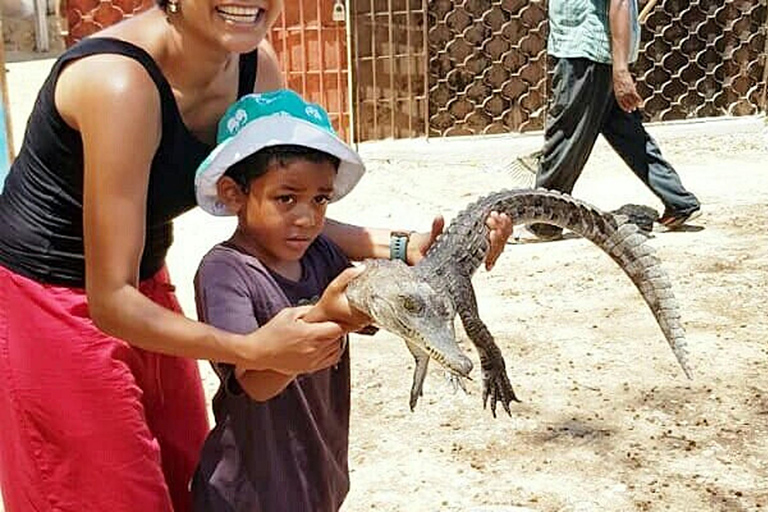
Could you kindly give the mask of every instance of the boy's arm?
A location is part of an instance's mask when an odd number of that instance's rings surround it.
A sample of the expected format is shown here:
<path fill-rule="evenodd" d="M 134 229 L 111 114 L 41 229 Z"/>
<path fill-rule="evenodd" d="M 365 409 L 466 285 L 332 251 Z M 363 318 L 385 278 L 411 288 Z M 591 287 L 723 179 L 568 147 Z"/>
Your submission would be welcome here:
<path fill-rule="evenodd" d="M 221 262 L 212 262 L 201 266 L 195 281 L 195 287 L 198 315 L 201 321 L 226 331 L 243 334 L 255 331 L 259 325 L 254 313 L 253 300 L 243 277 L 235 267 Z M 227 390 L 237 389 L 229 380 L 234 378 L 242 389 L 254 400 L 265 401 L 279 394 L 296 376 L 271 370 L 246 370 L 232 365 L 215 363 Z"/>
<path fill-rule="evenodd" d="M 264 402 L 276 396 L 284 390 L 296 376 L 283 374 L 275 371 L 267 370 L 260 371 L 252 370 L 246 370 L 235 368 L 235 376 L 241 388 L 255 401 Z"/>
<path fill-rule="evenodd" d="M 343 327 L 346 332 L 357 332 L 370 326 L 371 320 L 366 314 L 351 306 L 346 296 L 345 291 L 350 281 L 359 275 L 364 271 L 364 264 L 359 266 L 346 268 L 335 278 L 327 286 L 319 299 L 303 317 L 305 322 L 320 322 L 329 321 L 334 322 Z"/>

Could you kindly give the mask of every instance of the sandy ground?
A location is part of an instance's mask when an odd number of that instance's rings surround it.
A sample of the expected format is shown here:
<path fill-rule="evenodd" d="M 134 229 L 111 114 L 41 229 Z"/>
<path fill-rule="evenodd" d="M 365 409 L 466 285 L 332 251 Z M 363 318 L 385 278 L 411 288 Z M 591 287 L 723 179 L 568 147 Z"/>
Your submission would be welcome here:
<path fill-rule="evenodd" d="M 721 511 L 762 510 L 768 507 L 768 343 L 768 319 L 763 311 L 768 298 L 768 168 L 760 118 L 650 127 L 686 184 L 704 203 L 704 213 L 687 232 L 659 233 L 651 240 L 671 277 L 683 313 L 695 379 L 685 379 L 652 316 L 630 281 L 607 256 L 584 239 L 508 246 L 493 272 L 479 271 L 474 280 L 481 314 L 505 354 L 510 378 L 522 403 L 513 405 L 512 416 L 493 417 L 481 404 L 479 364 L 469 341 L 461 341 L 475 364 L 468 394 L 454 392 L 437 366 L 432 365 L 421 401 L 413 414 L 407 406 L 413 362 L 402 341 L 387 333 L 352 338 L 353 402 L 350 456 L 352 488 L 343 510 L 418 511 Z M 500 165 L 540 144 L 540 135 L 514 137 L 368 143 L 360 148 L 370 170 L 357 189 L 329 211 L 332 218 L 374 226 L 426 230 L 434 213 L 450 218 L 476 197 L 517 183 Z M 661 206 L 601 140 L 573 194 L 608 210 L 629 202 Z M 211 245 L 230 235 L 231 219 L 212 219 L 196 209 L 179 219 L 169 263 L 185 311 L 194 314 L 191 280 L 200 257 Z M 19 132 L 48 61 L 9 64 L 14 131 Z M 218 384 L 205 363 L 201 365 L 209 397 Z"/>

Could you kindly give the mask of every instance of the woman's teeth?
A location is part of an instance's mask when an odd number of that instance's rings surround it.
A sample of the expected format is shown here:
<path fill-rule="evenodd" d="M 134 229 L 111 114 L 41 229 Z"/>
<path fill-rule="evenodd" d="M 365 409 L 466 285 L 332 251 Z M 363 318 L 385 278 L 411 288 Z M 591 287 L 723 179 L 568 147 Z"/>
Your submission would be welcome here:
<path fill-rule="evenodd" d="M 219 7 L 215 10 L 226 20 L 235 23 L 251 23 L 256 22 L 262 13 L 262 9 L 255 7 L 233 6 L 229 5 Z"/>

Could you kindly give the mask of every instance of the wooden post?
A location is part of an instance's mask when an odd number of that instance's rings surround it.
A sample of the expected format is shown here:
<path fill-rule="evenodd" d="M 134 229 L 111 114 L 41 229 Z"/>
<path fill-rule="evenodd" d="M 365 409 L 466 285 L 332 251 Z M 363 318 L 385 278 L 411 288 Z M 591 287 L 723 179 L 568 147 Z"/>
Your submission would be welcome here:
<path fill-rule="evenodd" d="M 12 133 L 10 121 L 10 108 L 7 83 L 5 71 L 5 62 L 4 45 L 2 36 L 2 20 L 0 17 L 0 192 L 2 192 L 3 185 L 11 162 L 13 161 L 14 155 L 12 140 Z"/>
<path fill-rule="evenodd" d="M 345 0 L 345 35 L 347 68 L 347 97 L 349 117 L 348 143 L 357 148 L 356 132 L 355 101 L 356 88 L 354 64 L 353 42 L 352 33 L 354 20 L 352 10 L 353 6 L 351 0 Z"/>
<path fill-rule="evenodd" d="M 48 15 L 47 0 L 35 0 L 35 32 L 36 46 L 35 50 L 38 52 L 48 52 L 50 49 L 50 41 L 48 27 Z"/>

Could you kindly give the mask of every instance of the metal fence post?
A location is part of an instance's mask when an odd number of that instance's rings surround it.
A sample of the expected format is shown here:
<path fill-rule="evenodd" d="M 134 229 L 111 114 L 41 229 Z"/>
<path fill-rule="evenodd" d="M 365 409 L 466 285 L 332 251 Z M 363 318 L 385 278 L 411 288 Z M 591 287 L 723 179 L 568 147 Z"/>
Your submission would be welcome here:
<path fill-rule="evenodd" d="M 36 52 L 48 52 L 50 48 L 50 43 L 48 27 L 48 8 L 46 0 L 35 0 L 35 18 L 36 24 L 35 28 L 36 44 Z"/>
<path fill-rule="evenodd" d="M 763 112 L 768 116 L 768 104 L 767 100 L 768 96 L 768 12 L 766 12 L 765 26 L 763 27 L 764 43 L 764 49 L 762 55 L 764 69 L 762 78 L 763 86 L 762 98 L 761 100 Z"/>

